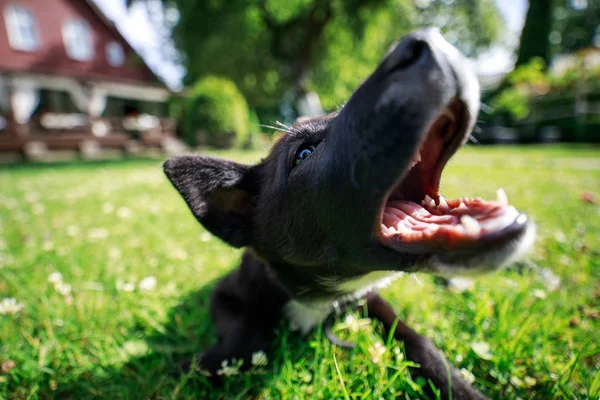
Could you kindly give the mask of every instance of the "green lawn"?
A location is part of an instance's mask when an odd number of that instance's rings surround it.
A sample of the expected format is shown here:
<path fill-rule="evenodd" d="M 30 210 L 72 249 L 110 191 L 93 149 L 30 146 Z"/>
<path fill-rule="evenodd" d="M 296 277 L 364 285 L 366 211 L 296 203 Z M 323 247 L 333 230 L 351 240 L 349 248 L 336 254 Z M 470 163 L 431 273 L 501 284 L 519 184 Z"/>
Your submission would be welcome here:
<path fill-rule="evenodd" d="M 100 164 L 0 167 L 0 299 L 15 298 L 18 306 L 0 317 L 0 398 L 120 399 L 173 398 L 321 398 L 384 399 L 417 397 L 420 382 L 411 382 L 399 343 L 382 341 L 378 326 L 356 315 L 339 321 L 335 328 L 339 335 L 359 343 L 353 352 L 333 347 L 319 330 L 303 338 L 291 333 L 282 323 L 265 368 L 227 378 L 224 388 L 210 388 L 201 376 L 173 377 L 177 361 L 210 345 L 215 340 L 207 310 L 208 295 L 216 280 L 236 266 L 241 252 L 226 247 L 201 228 L 162 174 L 158 160 Z M 600 207 L 580 200 L 584 191 L 600 195 L 600 147 L 463 148 L 445 172 L 442 191 L 446 197 L 470 196 L 495 197 L 496 189 L 503 186 L 512 204 L 529 213 L 538 224 L 538 239 L 531 255 L 516 268 L 477 279 L 473 290 L 463 293 L 448 292 L 426 275 L 408 276 L 396 282 L 383 292 L 409 324 L 432 339 L 458 367 L 492 398 L 540 398 L 599 399 L 600 388 Z M 257 160 L 260 153 L 219 153 L 244 160 Z M 561 279 L 557 286 L 548 270 Z"/>

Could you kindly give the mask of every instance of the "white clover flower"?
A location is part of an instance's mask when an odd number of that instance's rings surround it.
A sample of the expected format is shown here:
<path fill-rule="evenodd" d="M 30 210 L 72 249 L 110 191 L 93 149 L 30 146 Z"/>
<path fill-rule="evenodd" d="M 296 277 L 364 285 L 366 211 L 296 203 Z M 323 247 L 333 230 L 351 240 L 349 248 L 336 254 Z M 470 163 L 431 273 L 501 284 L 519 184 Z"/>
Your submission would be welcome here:
<path fill-rule="evenodd" d="M 120 258 L 121 256 L 121 251 L 119 248 L 115 247 L 111 247 L 109 250 L 108 255 L 110 259 L 115 260 Z"/>
<path fill-rule="evenodd" d="M 464 368 L 462 368 L 461 367 L 460 372 L 463 377 L 468 383 L 473 384 L 475 381 L 475 376 L 468 370 Z"/>
<path fill-rule="evenodd" d="M 79 227 L 75 225 L 69 225 L 66 230 L 67 235 L 71 237 L 74 237 L 79 235 L 80 231 Z"/>
<path fill-rule="evenodd" d="M 144 278 L 139 282 L 138 286 L 140 290 L 146 292 L 155 290 L 157 284 L 157 280 L 155 276 L 149 276 L 145 278 Z"/>
<path fill-rule="evenodd" d="M 16 302 L 18 301 L 14 298 L 4 298 L 0 303 L 0 315 L 13 315 L 19 312 L 24 308 L 23 304 Z"/>
<path fill-rule="evenodd" d="M 370 354 L 372 362 L 375 363 L 379 363 L 379 362 L 386 351 L 386 348 L 381 341 L 377 341 L 371 346 L 370 346 L 368 350 Z"/>
<path fill-rule="evenodd" d="M 88 231 L 88 239 L 93 240 L 100 240 L 105 239 L 109 236 L 109 232 L 107 229 L 103 228 L 93 228 Z"/>
<path fill-rule="evenodd" d="M 343 326 L 348 329 L 352 332 L 358 332 L 362 329 L 368 329 L 370 327 L 371 321 L 369 318 L 358 318 L 352 314 L 347 314 L 344 320 Z"/>
<path fill-rule="evenodd" d="M 170 255 L 172 258 L 183 261 L 187 259 L 188 257 L 188 255 L 186 251 L 180 248 L 177 248 L 173 249 Z"/>
<path fill-rule="evenodd" d="M 38 193 L 36 192 L 28 192 L 25 196 L 26 201 L 30 203 L 34 203 L 38 201 L 40 197 Z"/>
<path fill-rule="evenodd" d="M 102 206 L 102 212 L 105 214 L 109 214 L 113 212 L 115 208 L 113 204 L 111 203 L 104 203 Z"/>
<path fill-rule="evenodd" d="M 63 282 L 59 282 L 55 284 L 55 288 L 62 296 L 66 296 L 65 297 L 70 295 L 72 291 L 72 286 L 69 284 Z"/>
<path fill-rule="evenodd" d="M 48 279 L 49 282 L 53 284 L 62 283 L 63 281 L 63 277 L 61 273 L 57 271 L 56 271 L 49 274 Z"/>
<path fill-rule="evenodd" d="M 217 375 L 231 376 L 239 374 L 239 370 L 241 367 L 243 360 L 237 361 L 239 360 L 233 359 L 231 360 L 232 364 L 228 366 L 228 360 L 223 360 L 221 364 L 221 369 L 217 370 Z"/>
<path fill-rule="evenodd" d="M 358 332 L 360 329 L 360 325 L 358 319 L 352 314 L 347 314 L 344 320 L 345 323 L 350 331 L 354 332 Z"/>
<path fill-rule="evenodd" d="M 135 289 L 135 285 L 132 283 L 128 282 L 124 282 L 120 280 L 117 280 L 115 286 L 118 291 L 129 292 L 133 292 Z"/>
<path fill-rule="evenodd" d="M 44 205 L 39 203 L 37 203 L 32 206 L 32 213 L 35 215 L 39 215 L 43 213 L 44 213 L 45 209 Z"/>
<path fill-rule="evenodd" d="M 261 350 L 258 351 L 253 353 L 251 361 L 252 365 L 256 366 L 257 367 L 261 367 L 266 366 L 268 362 L 268 358 L 265 352 Z"/>
<path fill-rule="evenodd" d="M 117 210 L 117 216 L 122 219 L 126 219 L 131 218 L 133 214 L 131 210 L 129 208 L 125 207 L 122 207 Z"/>

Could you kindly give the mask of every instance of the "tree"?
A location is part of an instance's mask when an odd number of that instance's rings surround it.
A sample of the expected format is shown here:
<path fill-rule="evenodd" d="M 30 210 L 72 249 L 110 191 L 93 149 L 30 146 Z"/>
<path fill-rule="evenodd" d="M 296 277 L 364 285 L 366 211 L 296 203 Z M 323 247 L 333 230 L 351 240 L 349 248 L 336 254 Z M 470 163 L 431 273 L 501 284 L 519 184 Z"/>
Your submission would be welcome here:
<path fill-rule="evenodd" d="M 174 6 L 179 10 L 180 18 L 173 31 L 173 37 L 184 58 L 187 69 L 186 84 L 206 75 L 221 75 L 233 80 L 251 105 L 260 111 L 273 110 L 285 96 L 292 98 L 317 88 L 325 109 L 333 109 L 346 100 L 351 92 L 369 73 L 394 41 L 418 26 L 431 25 L 441 26 L 449 40 L 471 55 L 488 46 L 498 37 L 502 21 L 492 0 L 313 0 L 162 0 L 165 4 Z"/>
<path fill-rule="evenodd" d="M 600 30 L 598 22 L 600 18 L 600 1 L 574 0 L 559 2 L 555 0 L 530 0 L 527 14 L 520 41 L 516 66 L 528 64 L 532 59 L 538 57 L 544 60 L 546 65 L 550 65 L 553 57 L 558 54 L 569 54 L 579 49 L 595 45 L 594 40 L 600 41 Z"/>
<path fill-rule="evenodd" d="M 553 0 L 530 0 L 527 14 L 521 36 L 517 57 L 516 66 L 528 64 L 534 58 L 541 58 L 548 66 L 550 59 L 550 47 L 549 36 L 552 29 L 552 22 Z"/>

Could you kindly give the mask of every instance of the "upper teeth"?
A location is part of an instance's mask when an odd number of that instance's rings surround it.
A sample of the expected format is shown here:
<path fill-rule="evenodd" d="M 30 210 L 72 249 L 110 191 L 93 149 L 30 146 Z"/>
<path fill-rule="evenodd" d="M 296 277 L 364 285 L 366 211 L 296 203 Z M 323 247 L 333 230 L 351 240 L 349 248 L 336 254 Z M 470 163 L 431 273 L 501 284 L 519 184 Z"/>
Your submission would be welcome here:
<path fill-rule="evenodd" d="M 449 207 L 444 197 L 440 195 L 439 198 L 439 206 L 445 209 L 449 208 Z"/>
<path fill-rule="evenodd" d="M 417 152 L 417 153 L 412 161 L 411 168 L 413 167 L 421 161 L 421 156 L 420 152 Z"/>
<path fill-rule="evenodd" d="M 497 201 L 503 205 L 507 206 L 509 204 L 507 196 L 505 192 L 502 188 L 501 188 L 497 190 Z"/>
<path fill-rule="evenodd" d="M 436 205 L 434 200 L 428 195 L 426 195 L 424 199 L 424 205 L 430 206 L 431 207 L 435 207 Z"/>

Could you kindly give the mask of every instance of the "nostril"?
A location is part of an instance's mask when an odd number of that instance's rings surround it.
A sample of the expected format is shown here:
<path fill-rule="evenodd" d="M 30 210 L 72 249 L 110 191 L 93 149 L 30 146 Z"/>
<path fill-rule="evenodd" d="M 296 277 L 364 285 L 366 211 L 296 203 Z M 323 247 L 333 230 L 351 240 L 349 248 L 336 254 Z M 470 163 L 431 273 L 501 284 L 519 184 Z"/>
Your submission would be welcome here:
<path fill-rule="evenodd" d="M 408 67 L 414 64 L 431 51 L 429 45 L 425 40 L 414 38 L 411 40 L 404 43 L 404 46 L 400 45 L 394 52 L 395 53 L 392 57 L 390 68 L 390 72 L 396 70 Z"/>
<path fill-rule="evenodd" d="M 412 45 L 412 58 L 413 62 L 415 62 L 420 59 L 423 55 L 429 51 L 429 46 L 425 41 L 421 40 L 415 40 L 413 44 Z"/>

